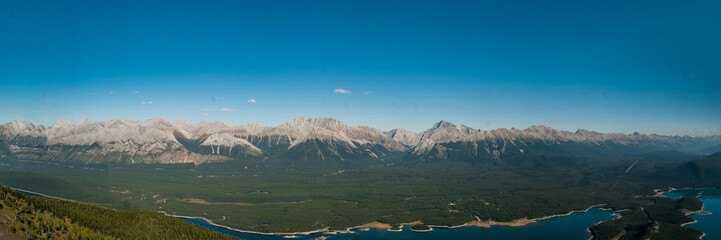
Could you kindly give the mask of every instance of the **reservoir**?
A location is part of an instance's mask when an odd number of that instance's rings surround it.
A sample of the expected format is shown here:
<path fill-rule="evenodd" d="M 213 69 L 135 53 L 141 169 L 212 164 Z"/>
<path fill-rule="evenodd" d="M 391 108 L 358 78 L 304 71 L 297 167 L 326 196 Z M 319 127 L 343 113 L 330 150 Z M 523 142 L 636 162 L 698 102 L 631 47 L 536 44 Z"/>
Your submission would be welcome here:
<path fill-rule="evenodd" d="M 556 217 L 544 220 L 524 226 L 517 227 L 493 226 L 489 228 L 472 226 L 449 229 L 443 228 L 435 228 L 429 232 L 411 232 L 409 225 L 400 232 L 391 232 L 384 229 L 371 229 L 367 231 L 360 231 L 356 229 L 351 233 L 335 234 L 335 235 L 319 233 L 299 236 L 294 239 L 313 239 L 321 237 L 338 240 L 403 239 L 499 239 L 589 239 L 590 235 L 588 228 L 599 222 L 613 219 L 612 212 L 594 208 L 586 212 L 574 213 L 567 216 Z M 239 232 L 212 225 L 201 219 L 182 219 L 188 222 L 212 229 L 220 232 L 245 239 L 255 240 L 288 239 L 281 236 L 270 236 Z"/>
<path fill-rule="evenodd" d="M 688 189 L 684 190 L 678 190 L 664 194 L 665 196 L 673 198 L 679 198 L 685 196 L 695 196 L 701 192 L 701 196 L 700 198 L 704 203 L 703 211 L 711 212 L 711 215 L 702 215 L 696 214 L 689 216 L 692 218 L 697 220 L 697 222 L 685 226 L 696 229 L 697 229 L 705 233 L 704 240 L 721 240 L 721 221 L 721 189 Z"/>

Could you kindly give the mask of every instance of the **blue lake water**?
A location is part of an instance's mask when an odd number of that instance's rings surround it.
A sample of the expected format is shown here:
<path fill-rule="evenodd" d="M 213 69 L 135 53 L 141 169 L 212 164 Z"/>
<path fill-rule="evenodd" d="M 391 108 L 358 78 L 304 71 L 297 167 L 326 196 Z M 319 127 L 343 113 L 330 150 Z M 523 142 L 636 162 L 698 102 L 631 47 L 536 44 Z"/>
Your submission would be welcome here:
<path fill-rule="evenodd" d="M 701 193 L 700 200 L 704 201 L 704 206 L 703 210 L 712 213 L 711 215 L 697 215 L 699 214 L 689 216 L 697 220 L 697 222 L 686 226 L 692 228 L 697 229 L 705 233 L 704 240 L 721 240 L 721 216 L 721 189 L 691 189 L 687 190 L 677 190 L 663 195 L 673 198 L 679 198 L 685 196 L 695 196 L 699 193 Z"/>
<path fill-rule="evenodd" d="M 354 233 L 348 233 L 332 235 L 320 233 L 308 235 L 300 235 L 298 239 L 312 239 L 320 237 L 337 240 L 350 239 L 356 240 L 379 239 L 494 239 L 587 239 L 591 236 L 587 228 L 599 222 L 613 219 L 612 212 L 594 208 L 586 212 L 573 214 L 566 216 L 551 218 L 521 227 L 511 227 L 495 226 L 490 228 L 478 227 L 464 227 L 451 229 L 437 228 L 430 232 L 419 233 L 411 231 L 410 227 L 406 227 L 400 232 L 392 232 L 380 229 L 373 229 L 366 231 L 354 230 Z M 202 226 L 227 234 L 245 239 L 256 240 L 286 239 L 281 236 L 269 236 L 237 232 L 225 228 L 214 226 L 201 219 L 184 219 L 185 221 Z"/>

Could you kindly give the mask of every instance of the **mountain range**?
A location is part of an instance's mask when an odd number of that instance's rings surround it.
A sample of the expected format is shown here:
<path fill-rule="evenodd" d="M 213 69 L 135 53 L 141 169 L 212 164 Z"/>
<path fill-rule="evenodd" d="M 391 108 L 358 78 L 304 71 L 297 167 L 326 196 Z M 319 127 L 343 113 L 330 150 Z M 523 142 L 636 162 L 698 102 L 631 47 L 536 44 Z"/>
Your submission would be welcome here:
<path fill-rule="evenodd" d="M 600 133 L 581 129 L 575 132 L 558 130 L 542 125 L 535 125 L 523 130 L 502 128 L 488 131 L 441 121 L 421 133 L 400 129 L 394 129 L 386 132 L 366 126 L 349 126 L 335 119 L 299 117 L 275 127 L 266 127 L 255 124 L 240 126 L 230 126 L 221 122 L 203 122 L 171 121 L 161 118 L 157 118 L 144 121 L 121 119 L 97 122 L 86 119 L 74 124 L 61 118 L 48 128 L 28 122 L 14 121 L 0 126 L 0 158 L 35 159 L 63 161 L 75 160 L 96 163 L 116 162 L 129 163 L 202 163 L 233 160 L 294 167 L 332 164 L 375 165 L 393 164 L 400 161 L 420 162 L 439 161 L 497 161 L 525 155 L 621 156 L 661 150 L 672 150 L 707 154 L 703 149 L 713 149 L 721 143 L 721 136 L 694 137 L 645 134 Z"/>

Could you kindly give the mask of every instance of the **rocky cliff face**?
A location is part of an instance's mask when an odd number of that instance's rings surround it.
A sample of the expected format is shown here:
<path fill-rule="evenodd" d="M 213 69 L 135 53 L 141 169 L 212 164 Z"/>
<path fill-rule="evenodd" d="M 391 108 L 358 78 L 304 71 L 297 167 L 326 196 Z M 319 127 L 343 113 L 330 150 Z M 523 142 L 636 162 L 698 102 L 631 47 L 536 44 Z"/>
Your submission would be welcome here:
<path fill-rule="evenodd" d="M 221 122 L 208 122 L 190 123 L 183 121 L 170 121 L 160 118 L 141 121 L 121 119 L 102 122 L 83 120 L 75 124 L 60 119 L 48 128 L 27 122 L 14 121 L 0 126 L 0 158 L 41 159 L 64 161 L 148 163 L 201 163 L 227 160 L 262 161 L 268 164 L 312 165 L 317 164 L 387 164 L 391 161 L 400 159 L 443 160 L 456 160 L 467 161 L 497 159 L 525 154 L 549 154 L 596 155 L 670 149 L 690 151 L 720 144 L 721 137 L 684 137 L 636 134 L 602 133 L 584 130 L 572 132 L 558 130 L 540 125 L 532 126 L 524 130 L 513 129 L 477 130 L 463 125 L 457 126 L 449 122 L 440 121 L 424 132 L 417 133 L 397 128 L 388 132 L 364 126 L 353 127 L 336 120 L 327 118 L 304 118 L 300 117 L 276 127 L 265 127 L 255 124 L 240 126 L 230 126 Z"/>

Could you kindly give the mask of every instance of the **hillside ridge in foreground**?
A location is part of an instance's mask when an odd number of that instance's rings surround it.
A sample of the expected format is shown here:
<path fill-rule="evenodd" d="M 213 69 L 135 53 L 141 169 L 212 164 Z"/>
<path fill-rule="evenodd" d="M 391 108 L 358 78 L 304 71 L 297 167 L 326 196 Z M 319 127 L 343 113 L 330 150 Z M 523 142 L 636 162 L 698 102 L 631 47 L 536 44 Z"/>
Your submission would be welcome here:
<path fill-rule="evenodd" d="M 0 239 L 7 239 L 229 239 L 238 239 L 171 217 L 165 216 L 149 210 L 114 210 L 89 204 L 35 196 L 30 196 L 2 185 L 0 185 Z"/>

